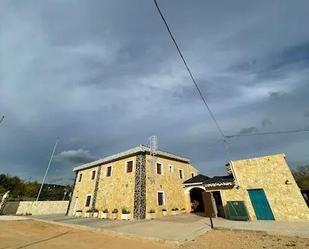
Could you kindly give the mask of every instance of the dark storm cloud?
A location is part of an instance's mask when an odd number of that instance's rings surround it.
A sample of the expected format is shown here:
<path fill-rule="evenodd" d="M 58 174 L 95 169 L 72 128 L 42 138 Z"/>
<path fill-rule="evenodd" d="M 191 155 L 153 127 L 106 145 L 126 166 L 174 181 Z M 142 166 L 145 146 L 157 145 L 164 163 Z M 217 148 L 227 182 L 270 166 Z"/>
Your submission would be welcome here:
<path fill-rule="evenodd" d="M 272 125 L 272 121 L 269 119 L 263 119 L 261 123 L 262 124 L 262 128 L 263 127 L 271 126 Z"/>
<path fill-rule="evenodd" d="M 71 170 L 73 166 L 145 143 L 150 135 L 156 134 L 159 138 L 159 145 L 162 149 L 189 157 L 200 170 L 207 175 L 224 173 L 224 163 L 229 160 L 285 151 L 290 161 L 304 161 L 309 159 L 304 148 L 309 147 L 307 135 L 269 138 L 240 138 L 230 141 L 231 153 L 228 157 L 218 134 L 171 42 L 151 1 L 46 1 L 42 2 L 32 1 L 0 1 L 0 115 L 4 114 L 7 118 L 0 126 L 0 163 L 2 172 L 15 173 L 25 178 L 42 179 L 56 136 L 61 138 L 49 176 L 49 181 L 69 182 L 73 175 Z M 308 81 L 309 35 L 305 24 L 309 21 L 307 10 L 309 6 L 308 1 L 265 1 L 251 2 L 242 0 L 232 1 L 198 1 L 193 4 L 187 1 L 159 1 L 202 91 L 226 134 L 247 133 L 261 131 L 301 128 L 307 125 L 304 116 L 307 112 L 309 89 Z"/>
<path fill-rule="evenodd" d="M 70 163 L 75 165 L 82 164 L 92 161 L 96 160 L 97 158 L 90 154 L 90 152 L 86 150 L 80 149 L 76 150 L 73 150 L 63 151 L 58 154 L 55 156 L 55 160 L 62 162 L 65 162 Z"/>
<path fill-rule="evenodd" d="M 269 91 L 269 96 L 272 98 L 278 98 L 284 95 L 285 93 L 284 92 L 276 91 L 271 91 L 270 93 Z"/>
<path fill-rule="evenodd" d="M 251 127 L 244 128 L 240 130 L 239 134 L 247 134 L 254 133 L 258 132 L 258 128 L 253 126 Z"/>

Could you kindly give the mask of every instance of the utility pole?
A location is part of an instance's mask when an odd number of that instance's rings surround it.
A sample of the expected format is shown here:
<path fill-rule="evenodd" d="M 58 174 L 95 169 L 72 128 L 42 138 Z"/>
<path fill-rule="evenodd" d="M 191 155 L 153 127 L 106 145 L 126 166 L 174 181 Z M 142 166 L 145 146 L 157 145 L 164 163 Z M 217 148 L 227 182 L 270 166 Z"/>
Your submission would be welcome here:
<path fill-rule="evenodd" d="M 44 184 L 46 179 L 47 174 L 51 164 L 56 148 L 59 141 L 59 138 L 57 138 L 52 152 L 48 165 L 46 169 L 46 171 L 41 184 L 36 200 L 37 201 L 38 201 L 42 190 Z"/>

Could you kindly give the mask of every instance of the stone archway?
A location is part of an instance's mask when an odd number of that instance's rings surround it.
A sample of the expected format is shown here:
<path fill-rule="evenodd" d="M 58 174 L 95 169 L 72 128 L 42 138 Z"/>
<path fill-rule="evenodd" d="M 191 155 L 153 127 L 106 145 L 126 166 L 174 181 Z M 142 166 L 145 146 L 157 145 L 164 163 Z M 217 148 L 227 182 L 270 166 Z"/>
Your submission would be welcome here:
<path fill-rule="evenodd" d="M 190 201 L 192 209 L 192 212 L 197 213 L 204 213 L 205 211 L 205 205 L 203 197 L 203 195 L 205 191 L 204 189 L 196 187 L 192 188 L 191 188 L 189 192 L 190 197 Z"/>
<path fill-rule="evenodd" d="M 213 197 L 211 192 L 206 191 L 206 190 L 203 186 L 199 185 L 195 186 L 186 187 L 185 192 L 186 197 L 187 207 L 188 210 L 192 210 L 192 203 L 195 198 L 199 203 L 200 207 L 192 212 L 203 216 L 210 217 L 216 217 L 215 205 L 215 201 Z"/>

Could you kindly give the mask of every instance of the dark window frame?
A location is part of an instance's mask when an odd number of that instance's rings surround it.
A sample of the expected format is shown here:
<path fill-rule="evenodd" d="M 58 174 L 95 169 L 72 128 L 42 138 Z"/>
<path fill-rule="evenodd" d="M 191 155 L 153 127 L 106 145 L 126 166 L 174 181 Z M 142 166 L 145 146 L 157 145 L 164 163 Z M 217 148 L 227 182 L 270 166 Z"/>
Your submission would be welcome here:
<path fill-rule="evenodd" d="M 161 163 L 156 163 L 156 173 L 159 175 L 163 175 L 163 164 Z M 161 166 L 158 168 L 159 164 Z M 160 167 L 160 170 L 157 169 L 159 169 Z"/>
<path fill-rule="evenodd" d="M 182 179 L 184 178 L 183 169 L 179 169 L 179 178 Z"/>
<path fill-rule="evenodd" d="M 112 166 L 108 166 L 106 170 L 106 177 L 111 177 L 112 173 Z"/>
<path fill-rule="evenodd" d="M 126 164 L 126 173 L 132 173 L 133 171 L 133 160 L 129 160 L 131 161 L 127 161 Z M 130 168 L 130 171 L 127 170 Z M 129 165 L 130 162 L 131 165 Z"/>
<path fill-rule="evenodd" d="M 158 206 L 164 206 L 165 204 L 165 195 L 164 191 L 158 191 L 157 194 L 157 200 Z"/>
<path fill-rule="evenodd" d="M 91 203 L 92 196 L 91 195 L 87 195 L 86 198 L 85 207 L 90 207 Z"/>
<path fill-rule="evenodd" d="M 94 180 L 96 177 L 96 170 L 93 170 L 91 174 L 91 180 Z"/>

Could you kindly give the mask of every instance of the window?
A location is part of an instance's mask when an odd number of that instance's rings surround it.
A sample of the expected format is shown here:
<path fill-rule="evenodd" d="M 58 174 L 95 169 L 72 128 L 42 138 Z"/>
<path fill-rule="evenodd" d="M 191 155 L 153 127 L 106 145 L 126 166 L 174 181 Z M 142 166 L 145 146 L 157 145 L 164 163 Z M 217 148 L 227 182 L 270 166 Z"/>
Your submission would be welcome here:
<path fill-rule="evenodd" d="M 86 198 L 86 200 L 85 207 L 89 207 L 91 202 L 91 195 L 87 195 Z"/>
<path fill-rule="evenodd" d="M 79 174 L 79 177 L 78 182 L 81 182 L 82 178 L 82 174 Z"/>
<path fill-rule="evenodd" d="M 195 175 L 195 173 L 193 171 L 191 174 L 192 179 Z"/>
<path fill-rule="evenodd" d="M 180 179 L 183 179 L 183 170 L 181 169 L 179 169 L 179 175 Z"/>
<path fill-rule="evenodd" d="M 158 191 L 157 194 L 158 202 L 158 206 L 162 206 L 165 205 L 165 199 L 164 192 L 162 191 Z"/>
<path fill-rule="evenodd" d="M 110 177 L 112 172 L 112 166 L 108 166 L 106 172 L 106 177 Z"/>
<path fill-rule="evenodd" d="M 126 173 L 131 173 L 133 170 L 133 161 L 127 161 L 126 164 Z"/>
<path fill-rule="evenodd" d="M 93 170 L 91 176 L 91 180 L 94 180 L 96 175 L 96 170 Z"/>
<path fill-rule="evenodd" d="M 157 163 L 157 174 L 162 175 L 163 173 L 162 164 L 161 163 Z"/>
<path fill-rule="evenodd" d="M 174 171 L 173 166 L 174 165 L 169 165 L 169 172 L 172 173 Z"/>

